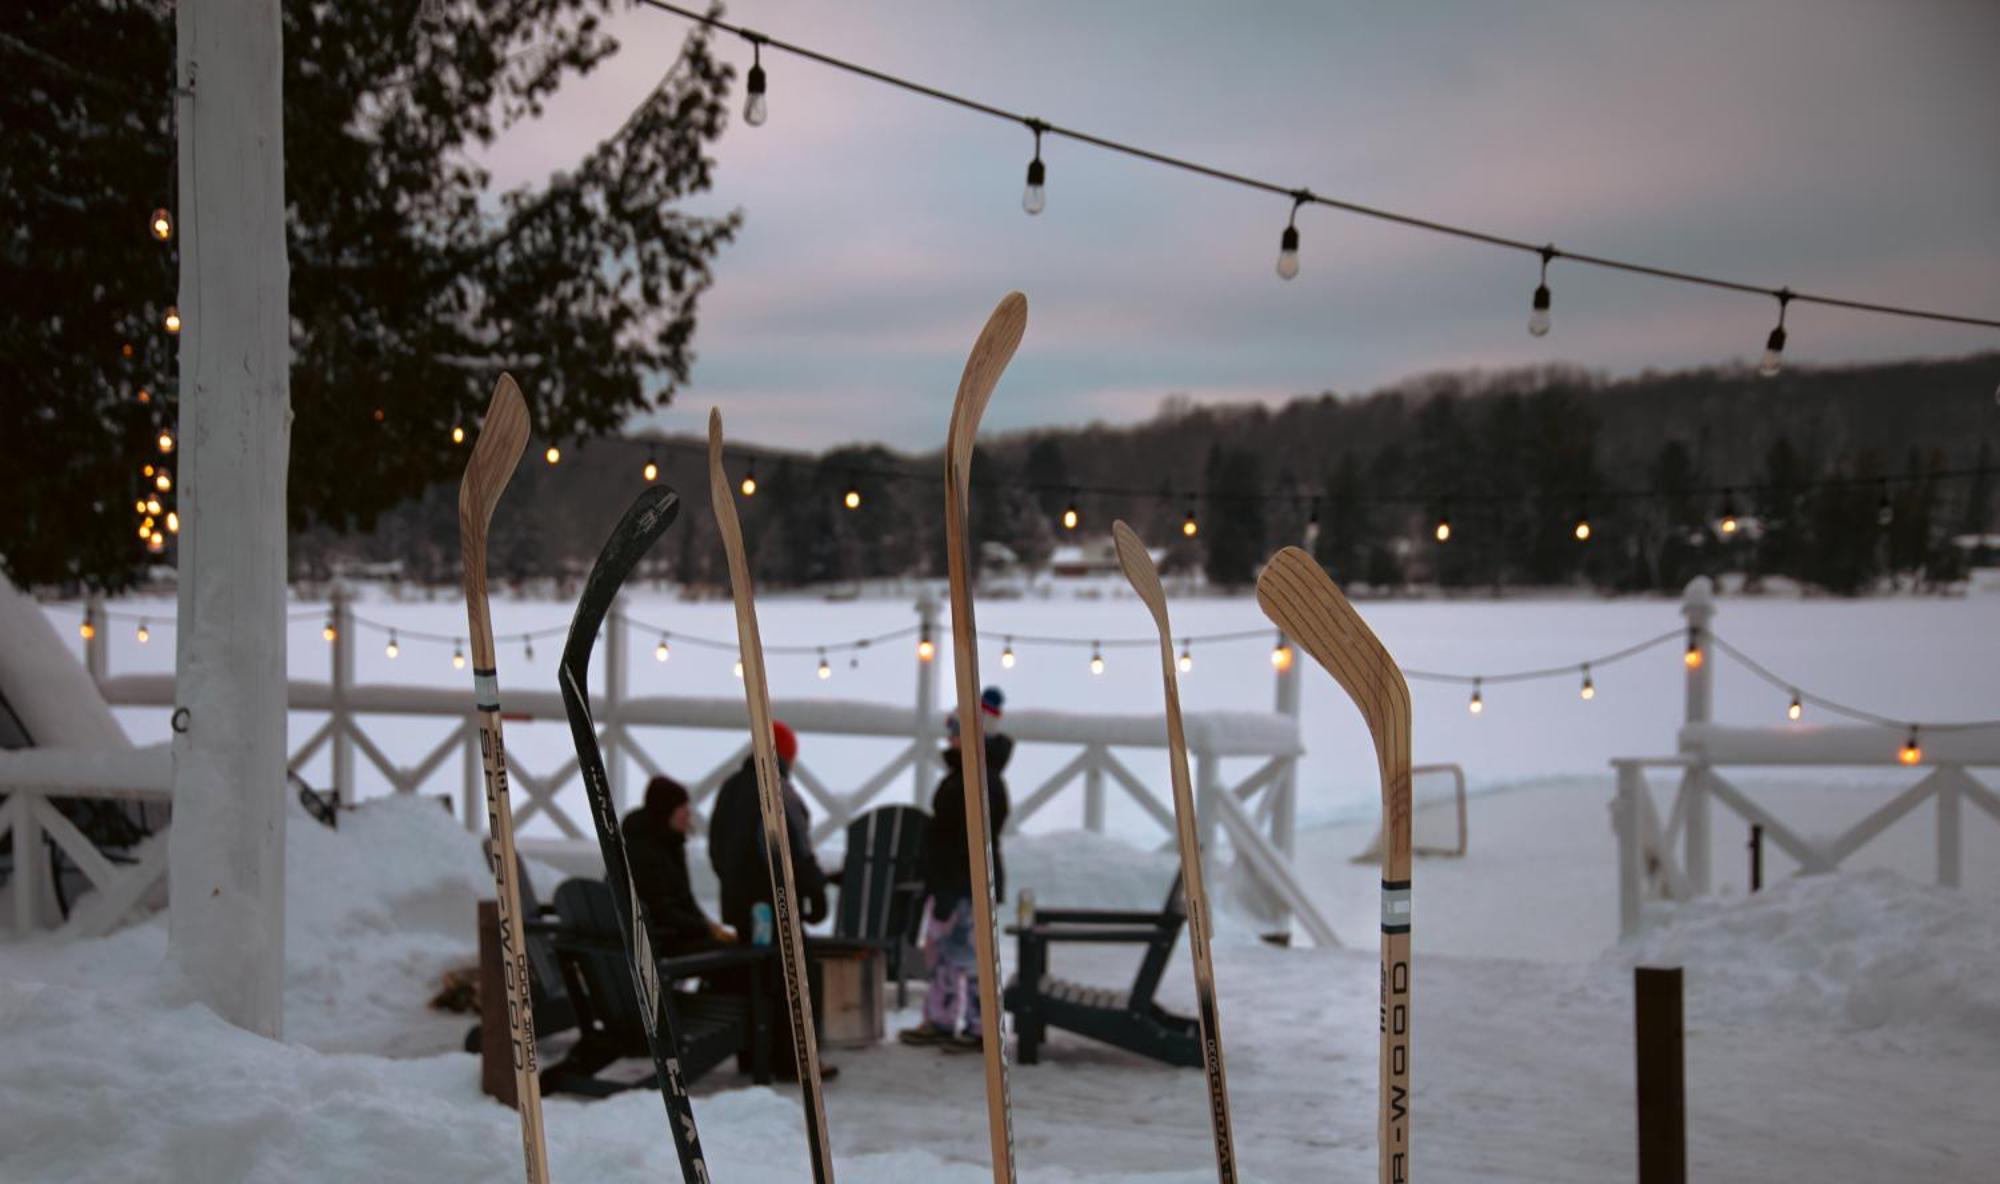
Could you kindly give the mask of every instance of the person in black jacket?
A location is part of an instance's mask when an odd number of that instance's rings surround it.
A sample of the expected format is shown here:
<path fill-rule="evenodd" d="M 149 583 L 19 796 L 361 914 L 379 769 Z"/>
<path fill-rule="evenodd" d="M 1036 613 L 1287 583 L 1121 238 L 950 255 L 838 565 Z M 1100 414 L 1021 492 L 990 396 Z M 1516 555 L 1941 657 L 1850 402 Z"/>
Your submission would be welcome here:
<path fill-rule="evenodd" d="M 625 817 L 622 828 L 633 885 L 645 907 L 654 952 L 659 958 L 697 952 L 738 941 L 738 933 L 709 919 L 692 891 L 685 846 L 692 822 L 688 791 L 673 779 L 659 775 L 648 782 L 643 806 Z"/>
<path fill-rule="evenodd" d="M 972 891 L 959 721 L 955 713 L 947 719 L 948 748 L 943 755 L 947 770 L 934 795 L 926 855 L 924 883 L 929 902 L 925 916 L 924 953 L 931 975 L 921 1024 L 898 1034 L 903 1042 L 916 1045 L 935 1044 L 950 1050 L 971 1051 L 981 1048 L 982 1024 L 976 977 L 976 953 L 972 931 Z M 1002 773 L 1013 751 L 1013 740 L 998 730 L 1004 698 L 998 687 L 988 687 L 980 695 L 984 741 L 991 872 L 995 897 L 1004 900 L 1004 869 L 999 838 L 1009 813 L 1009 796 Z M 964 1013 L 964 1033 L 959 1030 L 960 1011 Z"/>
<path fill-rule="evenodd" d="M 754 759 L 747 756 L 742 766 L 720 786 L 709 822 L 709 857 L 719 882 L 723 922 L 747 938 L 751 934 L 753 905 L 773 902 L 771 871 L 767 860 Z M 787 834 L 802 923 L 815 924 L 827 914 L 827 879 L 811 847 L 811 816 L 802 798 L 786 781 L 782 788 Z M 773 732 L 781 776 L 787 777 L 798 750 L 796 734 L 781 721 L 774 721 Z"/>

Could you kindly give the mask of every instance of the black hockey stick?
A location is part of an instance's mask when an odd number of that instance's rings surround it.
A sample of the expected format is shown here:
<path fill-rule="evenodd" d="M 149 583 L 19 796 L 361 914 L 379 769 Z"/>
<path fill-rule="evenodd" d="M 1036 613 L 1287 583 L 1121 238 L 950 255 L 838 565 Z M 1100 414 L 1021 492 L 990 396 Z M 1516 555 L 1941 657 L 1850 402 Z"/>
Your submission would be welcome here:
<path fill-rule="evenodd" d="M 678 493 L 661 484 L 644 489 L 608 538 L 589 575 L 570 626 L 559 668 L 559 683 L 635 985 L 658 1078 L 685 1184 L 710 1184 L 691 1103 L 678 1061 L 678 1045 L 648 934 L 646 910 L 633 885 L 622 834 L 611 795 L 588 698 L 588 665 L 597 634 L 620 588 L 637 563 L 677 517 Z"/>

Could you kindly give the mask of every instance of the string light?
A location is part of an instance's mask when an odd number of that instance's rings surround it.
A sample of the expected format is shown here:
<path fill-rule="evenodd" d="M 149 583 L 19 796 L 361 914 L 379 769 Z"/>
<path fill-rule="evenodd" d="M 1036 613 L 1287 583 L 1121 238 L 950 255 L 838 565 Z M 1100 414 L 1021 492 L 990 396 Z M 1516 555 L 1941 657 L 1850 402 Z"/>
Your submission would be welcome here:
<path fill-rule="evenodd" d="M 524 660 L 528 662 L 533 662 L 534 658 L 534 652 L 531 637 L 523 635 L 524 647 Z"/>
<path fill-rule="evenodd" d="M 767 78 L 761 63 L 761 38 L 747 33 L 753 48 L 753 64 L 748 73 L 746 83 L 746 102 L 744 112 L 745 123 L 750 126 L 762 126 L 768 119 Z"/>
<path fill-rule="evenodd" d="M 162 503 L 156 498 L 148 498 L 141 506 L 144 512 L 150 515 L 159 515 L 162 511 Z"/>
<path fill-rule="evenodd" d="M 1581 668 L 1582 672 L 1582 680 L 1579 695 L 1582 700 L 1587 701 L 1593 700 L 1596 694 L 1589 664 L 1585 663 Z"/>
<path fill-rule="evenodd" d="M 654 654 L 657 663 L 666 663 L 670 657 L 670 648 L 667 635 L 662 634 L 656 646 Z"/>
<path fill-rule="evenodd" d="M 165 521 L 168 532 L 174 534 L 178 534 L 180 530 L 180 520 L 177 511 L 171 510 L 167 512 Z"/>
<path fill-rule="evenodd" d="M 144 514 L 149 512 L 148 509 L 149 502 L 145 499 L 137 499 L 135 502 L 135 513 Z"/>
<path fill-rule="evenodd" d="M 1191 645 L 1188 639 L 1184 639 L 1182 649 L 1178 659 L 1178 668 L 1181 673 L 1191 673 L 1194 664 L 1191 652 Z"/>
<path fill-rule="evenodd" d="M 1803 711 L 1801 693 L 1794 689 L 1791 693 L 1791 697 L 1786 713 L 1789 720 L 1795 722 L 1801 719 Z"/>
<path fill-rule="evenodd" d="M 168 470 L 162 469 L 156 473 L 154 480 L 156 489 L 160 492 L 170 492 L 173 486 L 172 476 Z"/>
<path fill-rule="evenodd" d="M 758 488 L 753 461 L 749 464 L 739 486 L 741 494 L 746 497 L 754 496 L 757 492 Z"/>
<path fill-rule="evenodd" d="M 1573 535 L 1578 542 L 1586 542 L 1592 537 L 1592 529 L 1586 503 L 1580 502 L 1576 521 L 1573 530 Z"/>
<path fill-rule="evenodd" d="M 733 662 L 733 676 L 739 680 L 743 678 L 744 670 L 743 663 L 740 658 Z"/>
<path fill-rule="evenodd" d="M 1294 658 L 1294 652 L 1281 636 L 1270 653 L 1270 662 L 1274 669 L 1280 673 L 1288 672 L 1292 667 Z"/>
<path fill-rule="evenodd" d="M 338 630 L 335 623 L 334 617 L 330 614 L 326 620 L 322 630 L 322 637 L 325 642 L 330 643 L 334 642 L 338 636 Z"/>
<path fill-rule="evenodd" d="M 1448 542 L 1452 538 L 1453 529 L 1450 519 L 1450 511 L 1448 502 L 1441 512 L 1433 532 L 1437 542 L 1441 544 Z"/>
<path fill-rule="evenodd" d="M 137 536 L 143 541 L 150 539 L 153 526 L 153 520 L 149 517 L 139 525 L 137 532 Z"/>
<path fill-rule="evenodd" d="M 79 636 L 86 641 L 94 640 L 96 634 L 96 627 L 92 620 L 87 616 L 79 625 Z"/>
<path fill-rule="evenodd" d="M 461 641 L 454 639 L 454 651 L 452 657 L 452 668 L 462 670 L 465 665 L 465 657 Z"/>
<path fill-rule="evenodd" d="M 1557 252 L 1552 245 L 1542 248 L 1540 252 L 1541 266 L 1539 283 L 1533 294 L 1528 329 L 1532 337 L 1540 338 L 1547 335 L 1552 327 L 1551 310 L 1551 296 L 1547 281 L 1548 264 Z"/>
<path fill-rule="evenodd" d="M 1082 521 L 1080 511 L 1077 504 L 1076 490 L 1072 488 L 1068 502 L 1062 514 L 1061 523 L 1064 529 L 1072 531 L 1078 528 Z"/>
<path fill-rule="evenodd" d="M 165 330 L 170 334 L 178 334 L 182 327 L 182 319 L 175 305 L 169 305 L 165 313 L 163 323 Z"/>
<path fill-rule="evenodd" d="M 1782 355 L 1787 339 L 1785 324 L 1786 311 L 1793 294 L 1788 287 L 1775 294 L 1779 304 L 1779 317 L 1777 323 L 1768 336 L 1766 348 L 1758 369 L 1759 374 L 1765 377 L 1774 377 L 1780 373 L 1783 363 Z"/>
<path fill-rule="evenodd" d="M 158 240 L 164 242 L 170 239 L 173 233 L 173 225 L 171 215 L 165 207 L 154 209 L 149 222 L 149 228 L 153 236 Z"/>
<path fill-rule="evenodd" d="M 1697 627 L 1690 627 L 1684 654 L 1684 664 L 1688 669 L 1693 670 L 1699 669 L 1704 663 L 1704 652 L 1700 644 L 1699 631 Z"/>
<path fill-rule="evenodd" d="M 1002 668 L 1013 669 L 1016 660 L 1011 636 L 1006 639 L 1000 658 Z"/>
<path fill-rule="evenodd" d="M 862 501 L 862 496 L 858 486 L 850 479 L 848 486 L 843 496 L 842 503 L 850 511 L 859 509 Z"/>
<path fill-rule="evenodd" d="M 1106 667 L 1098 642 L 1092 641 L 1092 651 L 1089 663 L 1090 672 L 1094 675 L 1101 675 Z"/>
<path fill-rule="evenodd" d="M 148 464 L 142 467 L 142 473 L 145 477 L 150 478 L 154 476 L 156 472 L 155 466 Z"/>
<path fill-rule="evenodd" d="M 1719 527 L 1724 535 L 1734 535 L 1739 527 L 1737 508 L 1732 490 L 1725 490 Z"/>
<path fill-rule="evenodd" d="M 550 445 L 545 452 L 545 457 L 546 463 L 552 466 L 558 464 L 561 458 L 561 453 L 560 448 L 554 445 Z"/>
<path fill-rule="evenodd" d="M 148 540 L 148 549 L 149 553 L 157 554 L 162 552 L 164 548 L 164 538 L 161 533 L 155 530 Z"/>
<path fill-rule="evenodd" d="M 1914 765 L 1920 762 L 1922 758 L 1922 752 L 1919 742 L 1917 725 L 1912 724 L 1910 728 L 1908 735 L 1899 755 L 1900 762 L 1906 765 Z"/>
<path fill-rule="evenodd" d="M 385 649 L 385 653 L 388 658 L 394 659 L 399 656 L 400 648 L 396 632 L 392 628 Z"/>
<path fill-rule="evenodd" d="M 1296 218 L 1299 208 L 1311 198 L 1310 192 L 1303 190 L 1296 194 L 1287 226 L 1281 234 L 1280 250 L 1275 267 L 1276 276 L 1288 282 L 1297 276 L 1300 266 L 1299 253 L 1300 235 L 1296 225 Z"/>
<path fill-rule="evenodd" d="M 823 649 L 819 652 L 819 659 L 817 669 L 817 677 L 822 680 L 830 679 L 832 671 Z"/>
<path fill-rule="evenodd" d="M 451 442 L 455 445 L 462 444 L 465 438 L 465 431 L 462 424 L 454 424 L 450 433 Z"/>
<path fill-rule="evenodd" d="M 136 640 L 141 644 L 145 644 L 149 642 L 150 638 L 150 631 L 147 619 L 142 618 L 139 622 L 135 632 Z"/>
<path fill-rule="evenodd" d="M 136 400 L 139 404 L 144 405 L 149 404 L 151 400 L 151 394 L 149 390 L 143 387 L 139 387 L 136 392 Z"/>
<path fill-rule="evenodd" d="M 1190 499 L 1188 503 L 1185 516 L 1181 528 L 1182 534 L 1188 538 L 1196 537 L 1199 529 L 1197 521 L 1194 500 Z"/>
<path fill-rule="evenodd" d="M 1484 707 L 1482 689 L 1482 681 L 1475 677 L 1468 705 L 1468 712 L 1473 715 L 1479 715 L 1483 713 Z"/>
<path fill-rule="evenodd" d="M 920 639 L 916 648 L 916 654 L 920 661 L 927 663 L 934 659 L 936 650 L 935 644 L 926 632 Z"/>
<path fill-rule="evenodd" d="M 174 450 L 175 440 L 170 430 L 162 429 L 159 433 L 156 441 L 158 449 L 161 454 L 169 454 Z"/>
<path fill-rule="evenodd" d="M 659 467 L 655 458 L 649 456 L 642 470 L 643 479 L 649 483 L 657 481 L 659 473 Z"/>
<path fill-rule="evenodd" d="M 1046 203 L 1045 190 L 1045 167 L 1041 158 L 1041 138 L 1046 126 L 1042 121 L 1030 118 L 1024 121 L 1034 135 L 1034 154 L 1027 168 L 1025 189 L 1023 193 L 1022 208 L 1029 215 L 1038 215 L 1044 211 Z"/>

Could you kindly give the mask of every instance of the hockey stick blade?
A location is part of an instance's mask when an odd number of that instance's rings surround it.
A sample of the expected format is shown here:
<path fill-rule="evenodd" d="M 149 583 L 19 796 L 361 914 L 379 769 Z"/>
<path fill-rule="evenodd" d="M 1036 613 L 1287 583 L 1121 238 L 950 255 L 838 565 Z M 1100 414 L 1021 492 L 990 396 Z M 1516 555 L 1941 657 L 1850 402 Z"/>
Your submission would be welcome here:
<path fill-rule="evenodd" d="M 623 939 L 673 1140 L 686 1184 L 710 1184 L 692 1106 L 678 1062 L 678 1041 L 666 1003 L 649 937 L 646 908 L 635 890 L 589 703 L 587 670 L 597 634 L 627 576 L 678 515 L 679 496 L 669 487 L 654 484 L 641 492 L 612 532 L 591 571 L 571 623 L 559 667 L 559 683 Z"/>
<path fill-rule="evenodd" d="M 1166 598 L 1154 561 L 1140 539 L 1123 520 L 1113 523 L 1114 544 L 1123 573 L 1154 619 L 1160 639 L 1171 784 L 1175 808 L 1176 830 L 1198 1002 L 1198 1018 L 1209 1097 L 1211 1126 L 1220 1184 L 1235 1184 L 1237 1173 L 1211 948 L 1211 918 L 1201 860 L 1197 812 L 1191 781 Z"/>
<path fill-rule="evenodd" d="M 487 536 L 497 504 L 519 462 L 530 431 L 525 401 L 511 376 L 500 375 L 462 478 L 459 511 L 464 595 L 466 600 L 488 828 L 492 840 L 498 937 L 515 1083 L 515 1102 L 521 1124 L 525 1173 L 529 1184 L 546 1184 L 548 1173 L 529 970 L 523 939 L 515 850 L 486 573 Z"/>
<path fill-rule="evenodd" d="M 1384 804 L 1384 850 L 1382 882 L 1380 1097 L 1378 1118 L 1379 1178 L 1384 1184 L 1409 1181 L 1409 1145 L 1411 998 L 1411 711 L 1407 684 L 1397 664 L 1324 570 L 1299 548 L 1286 547 L 1271 558 L 1258 578 L 1259 607 L 1284 633 L 1296 640 L 1343 688 L 1364 716 L 1376 749 Z"/>
<path fill-rule="evenodd" d="M 751 579 L 736 507 L 724 466 L 722 421 L 719 410 L 711 409 L 708 430 L 711 503 L 725 551 L 737 628 L 768 872 L 772 887 L 774 919 L 802 1097 L 810 1162 L 815 1184 L 831 1184 L 833 1176 L 802 929 L 796 906 L 797 889 L 773 732 L 766 676 Z"/>
<path fill-rule="evenodd" d="M 1011 1112 L 998 967 L 998 931 L 993 898 L 989 815 L 974 606 L 971 593 L 972 559 L 968 512 L 970 464 L 979 422 L 999 380 L 1026 331 L 1027 299 L 1016 291 L 1001 299 L 974 343 L 963 372 L 950 419 L 946 457 L 946 523 L 954 665 L 961 736 L 961 776 L 964 787 L 975 940 L 993 1173 L 996 1184 L 1013 1184 L 1015 1177 Z"/>

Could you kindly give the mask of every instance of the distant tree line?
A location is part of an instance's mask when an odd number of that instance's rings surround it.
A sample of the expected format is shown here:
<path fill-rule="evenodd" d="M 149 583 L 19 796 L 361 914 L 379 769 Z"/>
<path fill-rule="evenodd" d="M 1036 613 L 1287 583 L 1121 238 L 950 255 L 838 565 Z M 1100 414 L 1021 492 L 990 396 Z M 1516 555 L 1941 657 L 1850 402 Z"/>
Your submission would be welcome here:
<path fill-rule="evenodd" d="M 1276 408 L 1203 408 L 1173 399 L 1147 424 L 1042 430 L 981 443 L 973 471 L 975 534 L 1039 568 L 1060 544 L 1103 532 L 1120 516 L 1165 550 L 1169 567 L 1201 567 L 1213 587 L 1242 588 L 1276 546 L 1310 541 L 1317 558 L 1345 582 L 1389 590 L 1424 585 L 1480 591 L 1570 585 L 1613 591 L 1675 591 L 1695 574 L 1741 573 L 1753 582 L 1779 576 L 1842 595 L 1894 582 L 1928 588 L 1961 576 L 1968 553 L 1951 540 L 1992 530 L 1999 353 L 1958 360 L 1788 372 L 1772 381 L 1738 370 L 1703 370 L 1611 380 L 1570 369 L 1432 375 L 1363 397 L 1309 396 Z M 775 588 L 943 573 L 941 464 L 867 446 L 813 456 L 758 453 L 758 494 L 740 501 L 759 582 Z M 706 463 L 694 442 L 622 438 L 594 441 L 555 468 L 527 463 L 496 519 L 494 569 L 501 579 L 576 576 L 640 484 L 640 468 L 653 456 L 683 497 L 682 522 L 655 570 L 699 587 L 724 578 L 707 500 Z M 401 559 L 411 579 L 448 584 L 458 578 L 454 487 L 439 486 L 388 515 L 368 538 L 313 532 L 294 540 L 296 574 L 323 577 L 337 559 Z M 1072 506 L 1082 519 L 1074 535 L 1060 524 Z"/>

